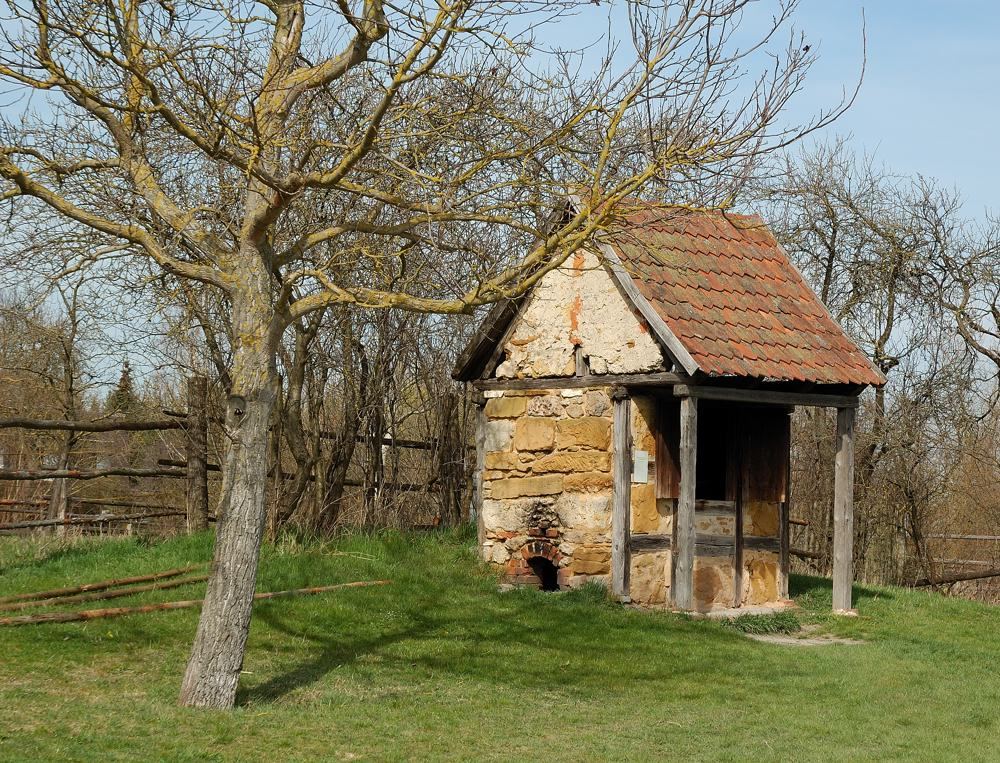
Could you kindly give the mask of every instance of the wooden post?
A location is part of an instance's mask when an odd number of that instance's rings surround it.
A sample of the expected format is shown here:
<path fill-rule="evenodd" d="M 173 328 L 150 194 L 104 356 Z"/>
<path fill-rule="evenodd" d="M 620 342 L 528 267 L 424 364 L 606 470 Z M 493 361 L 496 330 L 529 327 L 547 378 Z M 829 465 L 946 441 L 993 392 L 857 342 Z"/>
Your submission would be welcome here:
<path fill-rule="evenodd" d="M 612 436 L 613 466 L 611 577 L 611 593 L 624 601 L 629 601 L 629 588 L 630 556 L 629 552 L 631 473 L 632 467 L 630 421 L 630 399 L 626 388 L 618 386 L 612 389 L 611 396 L 613 403 L 613 432 Z"/>
<path fill-rule="evenodd" d="M 485 528 L 482 521 L 485 461 L 486 434 L 487 418 L 485 412 L 486 400 L 482 392 L 476 392 L 473 398 L 473 402 L 475 409 L 476 428 L 475 432 L 476 458 L 475 472 L 473 476 L 473 503 L 470 513 L 474 516 L 479 532 L 480 547 L 485 539 Z"/>
<path fill-rule="evenodd" d="M 749 456 L 750 450 L 748 440 L 749 434 L 742 416 L 738 419 L 737 442 L 737 460 L 735 472 L 737 476 L 735 496 L 734 551 L 734 596 L 733 607 L 741 607 L 743 603 L 743 593 L 745 572 L 744 567 L 745 557 L 744 553 L 745 519 L 744 513 L 748 505 L 749 483 Z"/>
<path fill-rule="evenodd" d="M 853 509 L 854 463 L 854 428 L 855 408 L 838 408 L 837 420 L 834 510 L 833 611 L 841 613 L 852 613 L 852 601 Z"/>
<path fill-rule="evenodd" d="M 693 610 L 693 572 L 695 549 L 696 456 L 697 446 L 697 399 L 689 396 L 681 398 L 680 417 L 680 487 L 675 520 L 675 545 L 672 550 L 673 568 L 671 583 L 671 597 L 674 608 L 682 610 Z"/>
<path fill-rule="evenodd" d="M 186 466 L 186 515 L 188 533 L 208 529 L 207 428 L 208 424 L 207 407 L 207 379 L 203 376 L 193 376 L 188 379 L 187 387 Z"/>
<path fill-rule="evenodd" d="M 791 413 L 790 411 L 786 421 L 786 431 L 784 452 L 785 462 L 785 475 L 784 494 L 779 509 L 779 596 L 786 600 L 789 596 L 790 550 L 790 524 L 791 472 Z"/>
<path fill-rule="evenodd" d="M 47 518 L 56 519 L 64 523 L 69 513 L 69 487 L 67 478 L 52 479 L 51 493 Z M 68 470 L 70 446 L 68 444 L 60 458 L 58 466 L 60 470 Z M 57 524 L 54 528 L 57 535 L 66 535 L 66 524 Z M 72 441 L 75 433 L 69 432 L 67 436 L 67 441 Z"/>

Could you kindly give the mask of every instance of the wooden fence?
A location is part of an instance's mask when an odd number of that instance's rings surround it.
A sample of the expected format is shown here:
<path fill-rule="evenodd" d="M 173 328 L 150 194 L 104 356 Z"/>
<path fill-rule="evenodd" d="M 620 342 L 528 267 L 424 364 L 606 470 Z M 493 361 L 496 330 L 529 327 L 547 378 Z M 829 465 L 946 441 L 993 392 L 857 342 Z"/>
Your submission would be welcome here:
<path fill-rule="evenodd" d="M 138 528 L 155 519 L 182 518 L 187 531 L 205 530 L 214 519 L 209 513 L 209 478 L 221 473 L 221 466 L 209 459 L 209 425 L 222 425 L 223 419 L 209 414 L 207 380 L 199 375 L 187 379 L 187 411 L 163 410 L 163 420 L 124 420 L 74 421 L 19 418 L 0 420 L 0 430 L 17 428 L 32 431 L 62 431 L 78 433 L 177 431 L 182 437 L 183 458 L 158 458 L 153 466 L 96 466 L 92 468 L 50 468 L 0 469 L 0 481 L 32 482 L 51 481 L 51 496 L 46 500 L 0 499 L 0 516 L 7 514 L 10 521 L 0 523 L 0 534 L 21 532 L 38 528 L 92 527 L 101 532 Z M 384 472 L 367 463 L 362 465 L 362 479 L 345 478 L 342 486 L 362 489 L 362 500 L 368 501 L 373 490 L 386 494 L 433 493 L 445 511 L 458 512 L 465 503 L 470 460 L 463 438 L 455 436 L 429 441 L 382 436 L 379 443 L 364 433 L 354 439 L 369 446 L 366 451 L 380 452 L 384 448 L 428 452 L 433 474 L 421 481 L 388 480 Z M 119 497 L 106 499 L 73 497 L 67 483 L 112 477 L 127 477 L 137 479 L 185 479 L 184 506 Z M 276 465 L 271 475 L 282 481 L 297 477 Z M 320 439 L 336 440 L 339 433 L 325 430 L 318 433 Z M 317 475 L 311 474 L 307 479 L 314 484 Z"/>
<path fill-rule="evenodd" d="M 71 526 L 106 528 L 116 525 L 140 525 L 154 519 L 183 516 L 188 531 L 207 528 L 209 521 L 207 463 L 207 379 L 196 375 L 187 381 L 187 413 L 160 420 L 128 420 L 112 419 L 93 421 L 48 420 L 21 418 L 0 420 L 0 429 L 19 429 L 33 431 L 62 431 L 80 433 L 178 431 L 184 434 L 185 461 L 151 467 L 112 466 L 89 468 L 0 469 L 0 481 L 51 481 L 53 488 L 49 500 L 0 499 L 0 514 L 22 514 L 35 517 L 0 524 L 0 534 L 47 527 L 63 528 Z M 186 484 L 184 507 L 130 500 L 73 498 L 66 486 L 67 481 L 103 479 L 109 477 L 185 479 Z M 127 509 L 122 513 L 113 513 L 104 509 Z M 103 509 L 99 512 L 81 510 L 90 508 Z"/>

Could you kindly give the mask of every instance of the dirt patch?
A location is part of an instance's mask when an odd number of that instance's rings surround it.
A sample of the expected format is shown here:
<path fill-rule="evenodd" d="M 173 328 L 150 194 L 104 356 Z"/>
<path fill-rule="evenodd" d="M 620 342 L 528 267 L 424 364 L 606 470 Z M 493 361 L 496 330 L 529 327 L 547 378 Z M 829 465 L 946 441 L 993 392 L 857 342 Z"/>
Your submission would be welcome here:
<path fill-rule="evenodd" d="M 866 643 L 862 640 L 839 637 L 828 634 L 819 633 L 819 626 L 805 626 L 796 634 L 744 634 L 750 639 L 761 642 L 786 646 L 823 646 L 839 644 L 848 645 L 860 645 Z"/>

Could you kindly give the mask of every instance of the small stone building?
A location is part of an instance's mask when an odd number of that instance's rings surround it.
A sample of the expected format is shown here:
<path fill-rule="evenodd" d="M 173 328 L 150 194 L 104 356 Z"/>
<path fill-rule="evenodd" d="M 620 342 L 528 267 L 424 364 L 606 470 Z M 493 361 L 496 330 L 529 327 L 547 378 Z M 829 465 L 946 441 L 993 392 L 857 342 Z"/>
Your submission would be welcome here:
<path fill-rule="evenodd" d="M 862 389 L 885 380 L 833 319 L 758 217 L 684 212 L 651 204 L 629 207 L 615 227 L 542 278 L 523 298 L 495 306 L 460 359 L 453 376 L 481 389 L 476 500 L 481 554 L 511 580 L 552 590 L 598 579 L 625 601 L 697 611 L 777 603 L 788 597 L 790 413 L 797 404 L 838 408 L 835 519 L 835 610 L 850 610 L 854 415 Z"/>

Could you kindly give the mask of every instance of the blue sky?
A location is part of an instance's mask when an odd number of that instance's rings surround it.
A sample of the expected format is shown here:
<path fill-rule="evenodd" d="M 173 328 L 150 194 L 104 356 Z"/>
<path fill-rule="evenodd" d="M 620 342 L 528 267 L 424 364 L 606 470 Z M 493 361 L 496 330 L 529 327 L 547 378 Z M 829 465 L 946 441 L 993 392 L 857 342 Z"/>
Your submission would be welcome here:
<path fill-rule="evenodd" d="M 823 133 L 815 134 L 812 139 L 845 135 L 856 152 L 873 154 L 892 171 L 934 177 L 945 187 L 957 189 L 965 201 L 966 215 L 981 218 L 988 208 L 1000 213 L 1000 153 L 995 136 L 1000 126 L 1000 0 L 802 0 L 792 22 L 819 56 L 802 91 L 786 113 L 791 122 L 801 122 L 822 108 L 838 104 L 844 88 L 854 88 L 863 57 L 862 26 L 867 34 L 867 68 L 862 89 L 852 109 Z M 584 12 L 578 18 L 559 21 L 558 42 L 574 46 L 601 34 L 593 14 Z M 763 0 L 755 12 L 770 14 L 776 3 Z M 612 13 L 621 14 L 621 3 Z"/>
<path fill-rule="evenodd" d="M 811 40 L 816 40 L 820 57 L 798 103 L 803 112 L 837 98 L 843 85 L 851 82 L 861 57 L 861 16 L 864 8 L 867 31 L 868 67 L 856 105 L 829 131 L 852 136 L 854 148 L 875 153 L 890 169 L 934 177 L 947 186 L 957 188 L 966 202 L 966 213 L 979 218 L 987 207 L 1000 213 L 997 179 L 1000 174 L 1000 152 L 996 138 L 1000 121 L 1000 2 L 990 0 L 802 0 L 796 23 Z"/>

